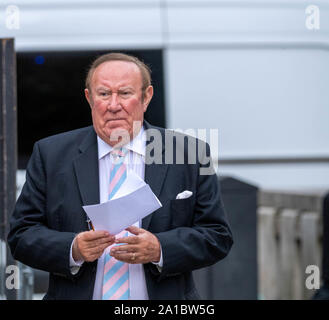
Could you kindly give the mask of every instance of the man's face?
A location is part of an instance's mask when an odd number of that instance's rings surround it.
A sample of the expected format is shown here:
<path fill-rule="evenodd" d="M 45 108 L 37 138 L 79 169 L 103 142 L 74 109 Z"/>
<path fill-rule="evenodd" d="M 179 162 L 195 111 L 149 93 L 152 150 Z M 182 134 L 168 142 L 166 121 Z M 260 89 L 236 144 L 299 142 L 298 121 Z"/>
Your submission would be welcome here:
<path fill-rule="evenodd" d="M 90 90 L 85 89 L 85 95 L 91 108 L 92 114 L 93 125 L 98 136 L 110 145 L 113 146 L 118 143 L 121 139 L 117 140 L 116 136 L 124 136 L 128 134 L 131 140 L 137 132 L 133 133 L 133 127 L 134 121 L 139 121 L 140 125 L 144 118 L 144 113 L 153 95 L 153 86 L 150 86 L 145 90 L 144 99 L 142 99 L 142 77 L 138 66 L 131 62 L 121 61 L 110 61 L 101 64 L 95 70 L 91 79 Z"/>

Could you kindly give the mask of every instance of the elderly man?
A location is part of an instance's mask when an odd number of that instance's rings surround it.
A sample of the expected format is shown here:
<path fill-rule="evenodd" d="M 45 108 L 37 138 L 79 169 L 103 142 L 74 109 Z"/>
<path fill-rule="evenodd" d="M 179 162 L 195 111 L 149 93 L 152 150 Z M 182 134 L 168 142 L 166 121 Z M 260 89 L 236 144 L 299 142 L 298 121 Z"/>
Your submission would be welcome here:
<path fill-rule="evenodd" d="M 32 267 L 50 272 L 49 289 L 44 299 L 199 299 L 193 282 L 192 270 L 210 265 L 227 256 L 232 244 L 232 236 L 221 201 L 218 181 L 215 173 L 200 175 L 200 169 L 206 166 L 203 158 L 191 163 L 187 162 L 188 146 L 186 140 L 178 138 L 167 130 L 153 127 L 143 119 L 153 95 L 149 68 L 135 57 L 118 53 L 110 53 L 102 56 L 95 60 L 87 74 L 85 94 L 91 108 L 93 126 L 68 132 L 43 139 L 35 144 L 26 172 L 26 181 L 13 213 L 8 241 L 14 258 Z M 92 230 L 82 206 L 100 203 L 110 200 L 132 171 L 146 181 L 162 203 L 162 207 L 117 235 L 110 234 L 105 230 Z M 160 145 L 161 163 L 150 161 L 150 136 L 147 132 L 151 129 L 159 131 L 160 140 L 151 142 Z M 165 145 L 164 140 L 167 135 L 173 137 L 172 157 L 176 159 L 176 152 L 182 152 L 184 164 L 165 163 Z M 203 157 L 209 154 L 209 145 L 193 138 L 192 144 Z M 176 199 L 184 191 L 188 191 L 188 198 Z"/>

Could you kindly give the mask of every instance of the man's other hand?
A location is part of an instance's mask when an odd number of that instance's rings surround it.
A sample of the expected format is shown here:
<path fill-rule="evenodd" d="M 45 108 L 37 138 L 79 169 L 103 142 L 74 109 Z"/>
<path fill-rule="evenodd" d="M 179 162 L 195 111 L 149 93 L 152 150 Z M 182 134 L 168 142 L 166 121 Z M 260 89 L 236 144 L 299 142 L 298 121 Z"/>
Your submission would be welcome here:
<path fill-rule="evenodd" d="M 136 226 L 131 226 L 125 229 L 134 235 L 132 236 L 124 237 L 116 239 L 114 243 L 119 244 L 124 243 L 121 245 L 111 247 L 110 255 L 121 261 L 134 264 L 142 264 L 152 262 L 159 262 L 161 253 L 160 243 L 157 237 L 148 231 L 144 229 L 135 227 Z"/>
<path fill-rule="evenodd" d="M 109 246 L 113 244 L 116 238 L 105 231 L 85 231 L 87 232 L 82 232 L 77 235 L 74 240 L 72 250 L 72 256 L 75 261 L 79 261 L 84 260 L 82 261 L 90 262 L 94 261 L 100 257 L 105 249 Z"/>

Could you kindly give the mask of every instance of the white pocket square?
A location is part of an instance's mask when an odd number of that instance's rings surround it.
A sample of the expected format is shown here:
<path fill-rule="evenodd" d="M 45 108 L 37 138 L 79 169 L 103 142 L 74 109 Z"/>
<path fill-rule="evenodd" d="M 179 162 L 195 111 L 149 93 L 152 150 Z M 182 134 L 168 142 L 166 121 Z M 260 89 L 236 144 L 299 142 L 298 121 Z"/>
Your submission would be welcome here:
<path fill-rule="evenodd" d="M 176 199 L 184 199 L 188 198 L 192 196 L 193 192 L 186 190 L 181 193 L 177 194 Z"/>

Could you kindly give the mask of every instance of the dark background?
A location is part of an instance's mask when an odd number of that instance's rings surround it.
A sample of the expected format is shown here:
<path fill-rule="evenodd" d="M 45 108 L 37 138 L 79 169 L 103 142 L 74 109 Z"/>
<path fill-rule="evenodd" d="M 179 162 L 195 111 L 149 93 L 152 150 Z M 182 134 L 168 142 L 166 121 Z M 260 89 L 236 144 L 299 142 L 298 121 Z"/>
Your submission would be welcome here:
<path fill-rule="evenodd" d="M 25 169 L 34 144 L 39 139 L 55 134 L 91 125 L 91 117 L 90 108 L 84 96 L 84 83 L 88 68 L 96 57 L 112 51 L 103 51 L 27 52 L 17 52 L 17 99 L 18 107 L 17 111 L 18 123 L 18 169 Z M 152 69 L 152 83 L 154 87 L 154 95 L 144 118 L 154 125 L 165 127 L 165 119 L 164 84 L 162 50 L 147 50 L 119 51 L 134 55 L 144 61 Z"/>

